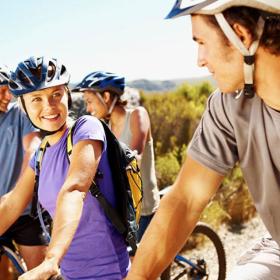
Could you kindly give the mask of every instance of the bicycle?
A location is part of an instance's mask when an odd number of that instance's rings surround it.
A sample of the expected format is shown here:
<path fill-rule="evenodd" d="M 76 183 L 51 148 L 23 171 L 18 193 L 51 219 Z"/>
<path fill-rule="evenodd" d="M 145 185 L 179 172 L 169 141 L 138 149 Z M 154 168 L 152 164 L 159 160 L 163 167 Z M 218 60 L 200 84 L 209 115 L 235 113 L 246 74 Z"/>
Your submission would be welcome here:
<path fill-rule="evenodd" d="M 179 279 L 186 280 L 226 280 L 226 254 L 221 240 L 216 232 L 207 224 L 199 222 L 188 240 L 173 261 L 161 276 L 160 280 L 175 280 Z M 160 191 L 161 198 L 165 193 L 169 191 L 170 187 L 168 187 Z"/>
<path fill-rule="evenodd" d="M 7 268 L 5 275 L 3 275 L 3 271 L 0 276 L 0 280 L 8 279 L 16 279 L 27 270 L 26 266 L 23 260 L 17 250 L 12 241 L 2 237 L 0 237 L 0 262 L 6 264 Z"/>
<path fill-rule="evenodd" d="M 7 266 L 5 271 L 8 272 L 5 274 L 1 273 L 0 276 L 0 280 L 14 280 L 18 279 L 19 276 L 27 271 L 27 268 L 22 257 L 20 255 L 16 247 L 11 240 L 10 240 L 6 238 L 0 237 L 0 263 L 3 263 Z M 47 280 L 63 280 L 64 278 L 60 275 L 58 276 L 53 276 Z"/>

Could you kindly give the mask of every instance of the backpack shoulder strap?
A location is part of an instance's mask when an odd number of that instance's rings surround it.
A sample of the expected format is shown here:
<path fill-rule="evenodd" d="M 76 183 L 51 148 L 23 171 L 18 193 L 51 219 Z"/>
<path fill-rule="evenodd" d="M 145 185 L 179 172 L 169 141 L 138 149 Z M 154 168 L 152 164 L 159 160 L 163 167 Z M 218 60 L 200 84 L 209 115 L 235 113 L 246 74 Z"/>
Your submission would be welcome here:
<path fill-rule="evenodd" d="M 36 161 L 35 172 L 40 172 L 41 165 L 44 154 L 46 149 L 49 145 L 47 141 L 46 136 L 42 141 L 39 147 L 38 151 L 36 155 Z"/>
<path fill-rule="evenodd" d="M 112 223 L 121 234 L 123 234 L 126 230 L 126 229 L 119 216 L 115 209 L 113 208 L 99 189 L 98 185 L 93 181 L 89 189 L 92 196 L 94 196 L 99 202 L 103 209 L 105 213 Z M 73 135 L 76 123 L 75 121 L 75 124 L 70 128 L 69 129 L 67 137 L 67 152 L 69 163 L 70 161 L 70 156 L 72 152 L 73 148 Z M 111 137 L 115 137 L 110 130 L 106 124 L 104 124 L 101 120 L 102 126 L 107 128 L 107 131 L 104 127 L 106 137 L 107 139 L 107 134 L 109 133 Z"/>
<path fill-rule="evenodd" d="M 33 196 L 32 201 L 31 211 L 31 215 L 32 217 L 36 217 L 37 216 L 37 212 L 38 194 L 39 180 L 41 165 L 45 151 L 49 144 L 48 143 L 46 137 L 44 137 L 35 155 L 35 180 Z"/>
<path fill-rule="evenodd" d="M 119 173 L 125 172 L 128 162 L 131 162 L 132 158 L 136 155 L 123 143 L 118 140 L 109 127 L 104 121 L 101 121 L 103 127 L 105 132 L 107 143 L 107 151 L 109 155 L 108 160 L 111 171 L 112 169 L 113 181 L 115 185 L 117 181 L 120 184 L 120 179 L 124 177 Z M 110 217 L 110 214 L 107 215 L 110 219 L 112 223 L 121 234 L 125 235 L 126 240 L 132 249 L 132 253 L 135 254 L 137 248 L 136 243 L 136 239 L 134 235 L 129 228 L 124 225 L 124 222 L 121 217 L 118 213 L 117 210 L 111 207 L 112 208 L 111 212 L 116 213 L 115 217 Z M 128 207 L 127 202 L 128 198 L 127 196 L 127 192 L 122 194 L 120 199 L 124 200 L 126 207 Z M 116 179 L 114 182 L 114 175 L 118 177 Z M 113 171 L 119 170 L 117 172 L 113 172 Z M 119 191 L 122 189 L 120 188 L 117 190 Z"/>
<path fill-rule="evenodd" d="M 73 148 L 73 136 L 76 125 L 77 122 L 75 120 L 75 122 L 69 129 L 67 135 L 67 152 L 69 163 L 70 161 L 70 156 L 72 152 Z"/>
<path fill-rule="evenodd" d="M 100 120 L 101 123 L 103 127 L 105 132 L 106 138 L 113 139 L 117 139 L 116 137 L 111 130 L 107 124 L 102 120 Z M 108 139 L 107 140 L 108 142 Z"/>

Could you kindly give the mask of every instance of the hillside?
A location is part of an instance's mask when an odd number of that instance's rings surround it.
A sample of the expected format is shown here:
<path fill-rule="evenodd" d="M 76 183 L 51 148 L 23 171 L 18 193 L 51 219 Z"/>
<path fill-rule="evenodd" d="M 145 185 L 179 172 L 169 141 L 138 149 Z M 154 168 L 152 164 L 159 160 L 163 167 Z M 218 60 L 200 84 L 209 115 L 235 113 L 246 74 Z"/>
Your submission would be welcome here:
<path fill-rule="evenodd" d="M 204 81 L 207 81 L 215 87 L 215 83 L 211 76 L 204 76 L 206 77 L 194 78 L 177 79 L 171 80 L 155 80 L 141 79 L 129 81 L 127 83 L 128 86 L 139 89 L 140 90 L 144 90 L 145 92 L 154 91 L 152 92 L 158 91 L 162 92 L 163 91 L 167 91 L 175 89 L 177 86 L 181 84 L 186 82 L 190 84 L 191 85 L 198 84 Z"/>

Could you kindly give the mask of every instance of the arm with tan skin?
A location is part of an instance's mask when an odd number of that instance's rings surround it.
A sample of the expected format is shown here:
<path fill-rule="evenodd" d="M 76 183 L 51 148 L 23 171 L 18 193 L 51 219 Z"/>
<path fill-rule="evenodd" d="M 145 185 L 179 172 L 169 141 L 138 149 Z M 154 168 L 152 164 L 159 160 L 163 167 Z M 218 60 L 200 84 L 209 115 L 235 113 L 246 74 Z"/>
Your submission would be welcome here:
<path fill-rule="evenodd" d="M 84 199 L 88 191 L 92 181 L 100 159 L 102 150 L 102 144 L 100 141 L 86 140 L 81 140 L 73 148 L 70 165 L 66 181 L 64 183 L 59 193 L 57 200 L 57 206 L 54 221 L 51 241 L 48 248 L 46 257 L 43 263 L 37 267 L 21 276 L 19 279 L 23 280 L 48 279 L 50 276 L 58 274 L 59 263 L 65 254 L 72 241 L 80 220 L 82 212 Z"/>
<path fill-rule="evenodd" d="M 221 175 L 201 165 L 190 158 L 187 158 L 170 192 L 162 199 L 159 209 L 156 214 L 141 241 L 140 245 L 133 262 L 131 271 L 128 275 L 127 280 L 151 280 L 156 279 L 172 260 L 183 245 L 195 226 L 199 218 L 202 211 L 205 207 L 218 188 L 223 178 Z"/>
<path fill-rule="evenodd" d="M 136 150 L 137 152 L 137 156 L 136 156 L 139 163 L 141 162 L 141 159 L 147 140 L 150 136 L 150 121 L 149 116 L 145 108 L 143 107 L 138 107 L 132 112 L 130 122 L 130 128 L 132 135 L 131 143 L 129 145 L 132 150 Z"/>
<path fill-rule="evenodd" d="M 4 233 L 16 220 L 21 214 L 27 206 L 30 201 L 31 201 L 34 189 L 35 174 L 32 168 L 28 166 L 18 181 L 14 189 L 8 193 L 0 197 L 0 235 Z"/>

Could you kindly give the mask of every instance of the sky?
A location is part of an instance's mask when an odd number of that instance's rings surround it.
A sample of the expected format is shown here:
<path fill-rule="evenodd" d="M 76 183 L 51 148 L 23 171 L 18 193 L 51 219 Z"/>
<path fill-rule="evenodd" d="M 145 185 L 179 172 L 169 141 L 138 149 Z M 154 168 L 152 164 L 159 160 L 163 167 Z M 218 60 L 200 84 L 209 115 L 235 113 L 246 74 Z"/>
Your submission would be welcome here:
<path fill-rule="evenodd" d="M 197 47 L 192 40 L 190 18 L 186 17 L 169 20 L 164 19 L 176 0 L 48 0 L 10 0 L 1 2 L 1 13 L 0 22 L 1 26 L 0 47 L 0 63 L 5 64 L 14 69 L 19 62 L 33 55 L 38 56 L 48 56 L 57 58 L 66 66 L 71 75 L 71 83 L 77 83 L 88 73 L 98 70 L 114 72 L 125 76 L 127 80 L 142 79 L 164 80 L 169 79 L 199 77 L 207 75 L 207 71 L 197 67 Z"/>

